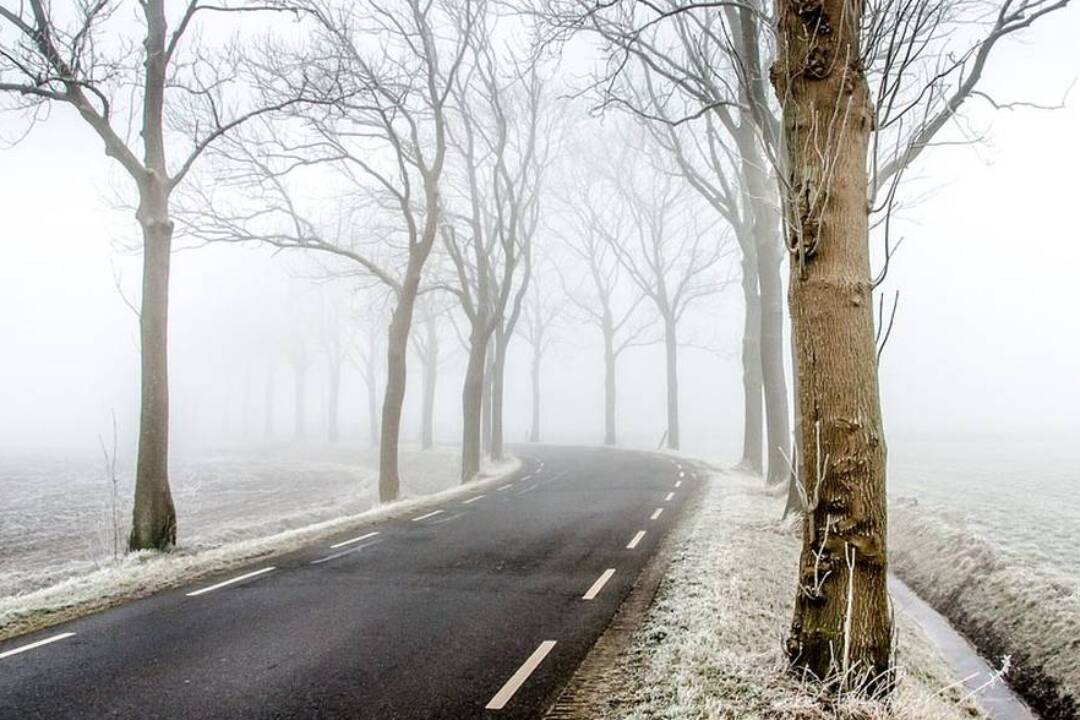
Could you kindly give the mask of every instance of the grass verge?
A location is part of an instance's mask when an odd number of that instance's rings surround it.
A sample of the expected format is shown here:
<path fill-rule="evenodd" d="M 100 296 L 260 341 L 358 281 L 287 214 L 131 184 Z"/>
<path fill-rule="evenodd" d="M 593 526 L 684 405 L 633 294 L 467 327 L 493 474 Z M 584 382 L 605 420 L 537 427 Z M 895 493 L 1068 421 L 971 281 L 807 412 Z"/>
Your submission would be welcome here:
<path fill-rule="evenodd" d="M 976 706 L 956 684 L 947 667 L 912 620 L 901 614 L 897 619 L 900 683 L 889 703 L 844 698 L 828 703 L 811 687 L 788 674 L 781 646 L 791 618 L 799 546 L 798 531 L 777 521 L 779 505 L 761 486 L 761 478 L 730 472 L 713 473 L 695 511 L 670 538 L 670 562 L 649 609 L 632 629 L 615 622 L 609 632 L 631 634 L 619 649 L 601 662 L 586 660 L 555 707 L 553 717 L 638 720 L 747 719 L 792 720 L 838 719 L 909 720 L 955 720 L 981 716 Z M 597 648 L 612 648 L 611 638 L 603 638 Z"/>

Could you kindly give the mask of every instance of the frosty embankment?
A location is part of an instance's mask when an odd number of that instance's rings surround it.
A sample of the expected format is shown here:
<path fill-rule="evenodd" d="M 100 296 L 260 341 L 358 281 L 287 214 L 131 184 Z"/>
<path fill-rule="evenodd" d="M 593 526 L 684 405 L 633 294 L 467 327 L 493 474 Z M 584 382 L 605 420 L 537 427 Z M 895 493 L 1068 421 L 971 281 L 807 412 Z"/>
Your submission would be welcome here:
<path fill-rule="evenodd" d="M 714 719 L 751 719 L 866 718 L 900 720 L 957 720 L 982 715 L 968 688 L 956 678 L 911 617 L 900 611 L 897 616 L 900 687 L 888 704 L 844 697 L 828 711 L 810 685 L 799 683 L 787 672 L 782 641 L 791 618 L 792 586 L 799 550 L 798 529 L 780 521 L 778 501 L 764 491 L 761 478 L 734 472 L 714 472 L 709 479 L 696 512 L 666 543 L 670 559 L 650 606 L 647 601 L 639 619 L 617 619 L 552 710 L 551 717 L 638 720 L 647 718 Z"/>

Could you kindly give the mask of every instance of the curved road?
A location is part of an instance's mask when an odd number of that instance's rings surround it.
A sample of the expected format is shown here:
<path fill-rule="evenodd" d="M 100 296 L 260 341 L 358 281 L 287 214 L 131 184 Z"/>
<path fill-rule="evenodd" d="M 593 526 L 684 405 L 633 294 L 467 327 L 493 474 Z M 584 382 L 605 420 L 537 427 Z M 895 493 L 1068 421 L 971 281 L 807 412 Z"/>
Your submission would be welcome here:
<path fill-rule="evenodd" d="M 687 463 L 657 456 L 607 449 L 534 447 L 518 449 L 524 468 L 503 486 L 489 486 L 407 517 L 369 525 L 298 552 L 0 644 L 0 718 L 448 718 L 540 718 L 616 612 L 660 540 L 678 518 L 690 490 L 700 481 Z"/>

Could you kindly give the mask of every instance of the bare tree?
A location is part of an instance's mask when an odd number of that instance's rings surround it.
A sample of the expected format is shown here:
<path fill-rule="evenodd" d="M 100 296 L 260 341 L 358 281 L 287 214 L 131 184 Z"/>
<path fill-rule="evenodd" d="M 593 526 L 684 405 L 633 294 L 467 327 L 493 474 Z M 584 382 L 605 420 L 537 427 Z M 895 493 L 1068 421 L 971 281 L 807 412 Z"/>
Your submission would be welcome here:
<path fill-rule="evenodd" d="M 335 0 L 304 0 L 298 5 L 316 27 L 310 52 L 292 58 L 273 47 L 261 63 L 283 85 L 302 67 L 304 77 L 324 84 L 324 93 L 336 99 L 313 111 L 292 114 L 294 129 L 262 124 L 259 135 L 218 154 L 234 168 L 234 185 L 260 190 L 258 199 L 245 205 L 234 197 L 228 207 L 204 195 L 199 235 L 211 240 L 262 241 L 280 247 L 300 248 L 334 255 L 390 288 L 395 300 L 387 334 L 387 379 L 381 417 L 379 496 L 384 503 L 399 496 L 398 449 L 406 385 L 408 344 L 425 265 L 438 235 L 441 209 L 440 184 L 447 157 L 447 125 L 452 91 L 483 2 L 466 2 L 460 9 L 452 0 L 348 3 Z M 335 228 L 313 221 L 303 208 L 289 183 L 297 174 L 324 166 L 333 167 L 354 191 Z M 389 217 L 391 225 L 365 239 L 356 221 L 367 201 L 368 218 Z"/>
<path fill-rule="evenodd" d="M 624 206 L 633 220 L 630 238 L 607 237 L 608 243 L 630 278 L 651 302 L 658 314 L 662 325 L 665 351 L 667 424 L 666 441 L 668 449 L 680 449 L 678 372 L 679 324 L 688 309 L 696 302 L 721 290 L 730 281 L 719 274 L 723 260 L 730 256 L 732 249 L 726 236 L 710 221 L 702 228 L 699 215 L 690 208 L 686 184 L 662 168 L 627 165 L 608 178 L 624 199 Z"/>
<path fill-rule="evenodd" d="M 422 449 L 428 450 L 434 446 L 434 420 L 435 396 L 441 358 L 440 322 L 447 309 L 430 296 L 421 302 L 420 311 L 422 326 L 422 333 L 413 333 L 413 346 L 421 362 L 422 382 L 422 406 L 420 436 Z"/>
<path fill-rule="evenodd" d="M 780 235 L 780 203 L 771 168 L 777 125 L 767 101 L 767 83 L 761 68 L 770 45 L 758 42 L 764 19 L 758 0 L 738 3 L 686 3 L 679 0 L 594 5 L 580 0 L 547 0 L 541 3 L 548 22 L 558 31 L 586 30 L 600 40 L 609 59 L 593 85 L 602 108 L 624 109 L 641 118 L 690 183 L 731 225 L 742 256 L 741 271 L 745 312 L 742 355 L 744 394 L 744 437 L 742 466 L 762 471 L 762 420 L 766 428 L 764 445 L 768 448 L 768 481 L 779 482 L 790 474 L 783 452 L 790 441 L 789 405 L 784 358 L 783 296 L 780 266 L 784 255 Z"/>
<path fill-rule="evenodd" d="M 354 345 L 350 360 L 360 373 L 366 387 L 366 411 L 371 447 L 379 447 L 380 432 L 379 419 L 380 415 L 379 400 L 380 383 L 386 376 L 380 359 L 385 357 L 384 339 L 385 319 L 386 312 L 376 304 L 363 318 L 359 318 L 355 321 L 362 326 L 362 330 Z"/>
<path fill-rule="evenodd" d="M 566 228 L 559 233 L 569 253 L 565 269 L 557 268 L 565 296 L 583 320 L 595 326 L 600 332 L 603 351 L 603 369 L 604 445 L 617 444 L 617 362 L 623 352 L 632 347 L 657 342 L 645 336 L 651 324 L 641 319 L 639 310 L 646 296 L 632 283 L 624 283 L 623 268 L 613 247 L 628 237 L 628 213 L 620 202 L 624 198 L 592 174 L 581 171 L 580 158 L 586 158 L 585 164 L 591 166 L 594 159 L 582 144 L 572 152 L 571 178 L 568 182 L 569 193 L 561 202 Z M 600 141 L 592 145 L 607 154 L 611 149 Z"/>
<path fill-rule="evenodd" d="M 327 438 L 332 444 L 340 439 L 340 405 L 342 372 L 353 350 L 359 328 L 355 318 L 357 314 L 352 307 L 347 296 L 340 292 L 331 292 L 328 298 L 323 299 L 322 307 L 320 340 L 327 364 L 327 402 L 326 406 Z"/>
<path fill-rule="evenodd" d="M 553 329 L 563 310 L 563 297 L 554 293 L 550 284 L 555 271 L 549 267 L 547 271 L 535 272 L 523 302 L 521 323 L 522 327 L 521 334 L 531 348 L 530 369 L 531 405 L 531 419 L 529 435 L 529 442 L 536 443 L 541 441 L 541 373 L 543 360 L 555 340 Z"/>
<path fill-rule="evenodd" d="M 466 343 L 468 358 L 462 394 L 463 426 L 462 453 L 462 480 L 469 481 L 479 470 L 482 437 L 490 427 L 493 455 L 496 442 L 501 447 L 501 377 L 505 354 L 506 310 L 514 297 L 514 316 L 529 278 L 534 218 L 522 215 L 535 206 L 534 193 L 539 102 L 542 86 L 534 66 L 521 76 L 506 71 L 516 67 L 516 58 L 496 52 L 489 40 L 498 18 L 484 18 L 483 30 L 476 34 L 469 73 L 462 76 L 455 94 L 461 115 L 453 136 L 460 160 L 460 211 L 448 213 L 443 228 L 444 245 L 455 279 L 443 285 L 456 296 L 469 327 Z"/>
<path fill-rule="evenodd" d="M 251 119 L 297 104 L 305 89 L 302 84 L 267 105 L 254 100 L 248 109 L 239 109 L 234 98 L 244 98 L 235 52 L 214 52 L 199 45 L 195 31 L 201 17 L 266 9 L 266 5 L 190 2 L 178 3 L 180 12 L 170 18 L 164 0 L 144 0 L 138 4 L 139 24 L 132 25 L 118 9 L 125 4 L 103 0 L 71 4 L 66 12 L 43 0 L 30 0 L 0 4 L 0 25 L 5 32 L 0 51 L 0 92 L 14 99 L 14 107 L 25 111 L 32 122 L 45 117 L 47 107 L 55 103 L 73 108 L 104 145 L 105 154 L 116 161 L 133 183 L 137 197 L 135 216 L 142 233 L 143 267 L 140 318 L 141 368 L 141 406 L 133 522 L 129 549 L 169 548 L 176 541 L 176 518 L 168 478 L 169 406 L 167 351 L 168 290 L 174 225 L 169 200 L 209 146 Z M 169 162 L 170 153 L 186 143 L 178 162 Z"/>

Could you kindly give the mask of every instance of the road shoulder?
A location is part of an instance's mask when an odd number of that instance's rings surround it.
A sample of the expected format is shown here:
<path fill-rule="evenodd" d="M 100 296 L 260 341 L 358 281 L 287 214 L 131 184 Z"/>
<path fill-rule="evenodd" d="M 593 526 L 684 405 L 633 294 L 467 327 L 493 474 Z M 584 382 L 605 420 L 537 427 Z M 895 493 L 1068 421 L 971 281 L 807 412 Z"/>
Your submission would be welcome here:
<path fill-rule="evenodd" d="M 860 717 L 902 720 L 956 720 L 980 716 L 976 707 L 957 690 L 944 690 L 954 682 L 943 660 L 910 618 L 897 617 L 902 681 L 890 704 L 864 703 L 857 709 L 847 700 L 829 710 L 802 685 L 786 674 L 781 643 L 791 616 L 791 586 L 799 550 L 797 529 L 777 521 L 781 508 L 761 487 L 761 479 L 734 472 L 712 472 L 681 522 L 640 577 L 634 591 L 550 710 L 548 718 L 581 719 L 674 717 L 685 718 L 839 718 L 857 710 Z"/>

